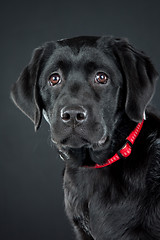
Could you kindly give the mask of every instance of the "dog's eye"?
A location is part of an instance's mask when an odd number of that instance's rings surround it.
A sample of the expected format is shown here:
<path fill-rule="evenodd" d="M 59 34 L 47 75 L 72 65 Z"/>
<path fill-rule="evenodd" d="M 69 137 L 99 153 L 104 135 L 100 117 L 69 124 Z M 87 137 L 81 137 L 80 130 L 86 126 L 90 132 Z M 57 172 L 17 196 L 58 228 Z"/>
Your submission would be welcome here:
<path fill-rule="evenodd" d="M 53 86 L 60 83 L 61 81 L 61 77 L 59 73 L 54 73 L 50 75 L 49 80 L 49 85 L 52 86 Z"/>
<path fill-rule="evenodd" d="M 98 83 L 102 84 L 106 84 L 109 78 L 106 74 L 102 72 L 98 72 L 95 76 L 95 82 Z"/>

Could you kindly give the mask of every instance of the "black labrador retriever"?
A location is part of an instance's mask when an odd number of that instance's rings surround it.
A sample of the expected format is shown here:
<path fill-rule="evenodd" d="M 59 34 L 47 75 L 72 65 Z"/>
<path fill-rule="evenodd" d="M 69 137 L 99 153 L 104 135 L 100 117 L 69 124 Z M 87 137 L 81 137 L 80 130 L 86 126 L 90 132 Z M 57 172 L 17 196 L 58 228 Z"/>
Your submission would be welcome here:
<path fill-rule="evenodd" d="M 43 115 L 50 125 L 51 139 L 55 144 L 60 156 L 65 160 L 64 183 L 65 209 L 76 233 L 77 239 L 93 240 L 160 240 L 160 119 L 157 113 L 148 105 L 153 95 L 158 75 L 149 58 L 143 52 L 136 50 L 125 38 L 103 37 L 80 37 L 45 43 L 42 47 L 36 49 L 30 62 L 21 74 L 18 80 L 13 86 L 11 94 L 14 103 L 33 121 L 36 131 L 39 127 Z"/>

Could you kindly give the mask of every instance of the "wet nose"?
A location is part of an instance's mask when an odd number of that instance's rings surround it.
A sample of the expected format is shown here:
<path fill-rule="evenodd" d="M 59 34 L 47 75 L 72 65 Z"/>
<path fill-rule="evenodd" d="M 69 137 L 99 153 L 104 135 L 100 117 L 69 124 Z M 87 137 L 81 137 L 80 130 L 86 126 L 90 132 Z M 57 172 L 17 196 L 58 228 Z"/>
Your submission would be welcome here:
<path fill-rule="evenodd" d="M 62 108 L 61 113 L 61 118 L 62 122 L 66 124 L 71 126 L 74 125 L 74 126 L 79 124 L 83 124 L 86 121 L 87 117 L 87 111 L 84 107 L 80 106 L 69 106 Z"/>

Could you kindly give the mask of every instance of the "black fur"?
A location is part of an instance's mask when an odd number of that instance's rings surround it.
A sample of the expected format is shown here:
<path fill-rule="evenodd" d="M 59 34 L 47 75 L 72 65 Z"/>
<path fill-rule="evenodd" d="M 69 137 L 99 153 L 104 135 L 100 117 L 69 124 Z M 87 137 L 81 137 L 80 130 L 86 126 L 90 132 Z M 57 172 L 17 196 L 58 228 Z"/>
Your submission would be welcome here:
<path fill-rule="evenodd" d="M 37 130 L 40 125 L 43 113 L 49 123 L 51 132 L 51 139 L 55 144 L 61 157 L 65 160 L 64 183 L 65 206 L 67 214 L 75 230 L 77 239 L 94 240 L 160 240 L 160 234 L 160 119 L 155 111 L 148 105 L 154 93 L 156 80 L 158 75 L 149 58 L 142 52 L 137 50 L 124 39 L 109 37 L 79 37 L 77 38 L 61 40 L 56 42 L 50 42 L 35 50 L 31 61 L 22 73 L 12 89 L 11 95 L 14 102 L 34 123 Z M 143 128 L 135 142 L 131 155 L 126 159 L 122 159 L 107 167 L 98 169 L 85 168 L 96 163 L 101 164 L 108 158 L 112 156 L 123 146 L 125 139 L 143 118 L 146 111 L 146 118 Z M 48 81 L 53 73 L 59 74 L 60 81 L 54 85 Z M 107 80 L 104 84 L 97 81 L 98 74 L 102 77 L 107 76 Z"/>

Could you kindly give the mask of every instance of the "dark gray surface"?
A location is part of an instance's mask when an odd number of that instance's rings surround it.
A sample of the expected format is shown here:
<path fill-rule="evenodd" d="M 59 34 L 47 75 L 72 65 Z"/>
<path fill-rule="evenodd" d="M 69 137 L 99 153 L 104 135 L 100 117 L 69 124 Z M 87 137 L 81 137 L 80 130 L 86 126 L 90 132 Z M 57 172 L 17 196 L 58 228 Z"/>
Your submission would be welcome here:
<path fill-rule="evenodd" d="M 32 124 L 12 103 L 9 97 L 9 93 L 11 85 L 17 79 L 19 74 L 30 59 L 32 50 L 46 41 L 81 35 L 113 35 L 119 37 L 127 37 L 136 47 L 145 51 L 150 56 L 158 71 L 160 64 L 160 33 L 159 29 L 160 21 L 160 0 L 150 1 L 144 0 L 126 1 L 122 0 L 102 1 L 48 1 L 15 1 L 1 1 L 0 14 L 0 21 L 1 29 L 0 33 L 1 49 L 0 66 L 1 72 L 0 117 L 0 240 L 36 240 L 65 239 L 70 240 L 74 239 L 74 235 L 65 215 L 63 201 L 62 178 L 63 162 L 57 157 L 54 149 L 50 147 L 49 129 L 47 125 L 44 121 L 40 130 L 36 134 Z M 152 102 L 160 109 L 160 82 L 158 82 L 156 94 Z"/>

